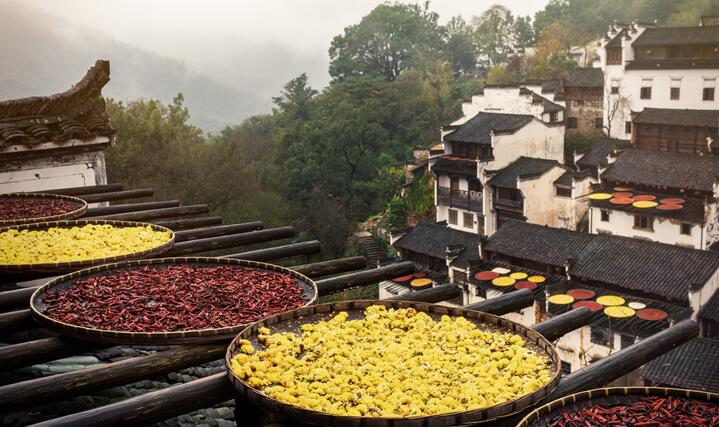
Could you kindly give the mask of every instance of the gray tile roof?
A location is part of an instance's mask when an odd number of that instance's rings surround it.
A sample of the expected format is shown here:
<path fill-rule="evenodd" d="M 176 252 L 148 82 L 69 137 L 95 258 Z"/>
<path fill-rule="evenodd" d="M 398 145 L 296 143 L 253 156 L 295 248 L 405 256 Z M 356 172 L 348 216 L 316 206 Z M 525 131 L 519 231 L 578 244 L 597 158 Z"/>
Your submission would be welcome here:
<path fill-rule="evenodd" d="M 572 178 L 577 181 L 581 181 L 590 177 L 590 175 L 582 172 L 577 172 L 568 170 L 556 180 L 554 181 L 554 185 L 562 186 L 567 187 L 571 187 L 572 183 Z"/>
<path fill-rule="evenodd" d="M 476 262 L 480 260 L 478 248 L 480 236 L 477 234 L 455 230 L 442 223 L 420 223 L 409 232 L 402 237 L 393 244 L 397 249 L 402 249 L 422 254 L 441 259 L 446 259 L 446 252 L 447 246 L 464 246 L 464 249 L 452 264 L 464 269 L 472 262 Z"/>
<path fill-rule="evenodd" d="M 603 71 L 599 68 L 580 68 L 569 75 L 565 82 L 565 87 L 604 87 L 604 78 Z"/>
<path fill-rule="evenodd" d="M 523 127 L 535 118 L 531 115 L 527 115 L 481 112 L 444 137 L 444 141 L 469 142 L 484 144 L 491 144 L 491 131 L 497 134 L 504 133 L 512 133 Z"/>
<path fill-rule="evenodd" d="M 719 393 L 719 340 L 698 337 L 668 352 L 646 364 L 640 371 L 641 377 L 654 385 L 686 388 L 711 392 Z"/>
<path fill-rule="evenodd" d="M 434 163 L 431 167 L 431 170 L 436 173 L 444 173 L 452 175 L 460 175 L 475 178 L 477 177 L 477 164 L 476 160 L 454 157 L 450 155 L 441 157 L 434 161 Z"/>
<path fill-rule="evenodd" d="M 600 166 L 606 166 L 608 163 L 607 156 L 613 152 L 616 148 L 629 146 L 630 141 L 626 140 L 611 139 L 607 138 L 603 138 L 593 143 L 588 152 L 578 159 L 575 163 L 580 169 L 585 169 Z"/>
<path fill-rule="evenodd" d="M 633 117 L 633 123 L 652 124 L 663 124 L 681 126 L 685 126 L 708 127 L 715 128 L 719 127 L 719 110 L 676 109 L 650 108 L 645 108 Z"/>
<path fill-rule="evenodd" d="M 698 58 L 696 59 L 653 59 L 635 60 L 631 61 L 626 65 L 626 69 L 631 70 L 643 70 L 672 69 L 715 69 L 719 68 L 719 59 L 706 59 Z"/>
<path fill-rule="evenodd" d="M 703 156 L 679 153 L 673 153 L 645 150 L 628 149 L 623 151 L 602 175 L 602 180 L 614 183 L 647 186 L 662 189 L 681 189 L 712 192 L 715 179 L 719 176 L 719 157 L 707 155 Z"/>
<path fill-rule="evenodd" d="M 626 289 L 662 297 L 683 303 L 687 302 L 689 286 L 693 284 L 705 284 L 719 267 L 719 253 L 690 249 L 672 245 L 612 235 L 595 235 L 515 221 L 507 221 L 489 240 L 485 247 L 487 251 L 505 256 L 563 268 L 566 258 L 574 258 L 575 262 L 570 269 L 570 275 L 586 280 L 609 284 Z"/>
<path fill-rule="evenodd" d="M 511 188 L 517 188 L 517 178 L 524 179 L 532 177 L 540 176 L 547 172 L 554 167 L 563 167 L 560 163 L 555 160 L 533 158 L 522 156 L 504 168 L 496 171 L 487 171 L 492 177 L 488 182 L 489 185 Z"/>
<path fill-rule="evenodd" d="M 716 26 L 693 26 L 691 27 L 662 27 L 648 28 L 634 41 L 632 45 L 637 47 L 644 46 L 671 45 L 691 45 L 714 44 L 719 43 L 719 31 Z"/>
<path fill-rule="evenodd" d="M 716 322 L 719 322 L 719 291 L 715 291 L 711 298 L 703 305 L 701 311 L 700 309 L 699 317 Z"/>

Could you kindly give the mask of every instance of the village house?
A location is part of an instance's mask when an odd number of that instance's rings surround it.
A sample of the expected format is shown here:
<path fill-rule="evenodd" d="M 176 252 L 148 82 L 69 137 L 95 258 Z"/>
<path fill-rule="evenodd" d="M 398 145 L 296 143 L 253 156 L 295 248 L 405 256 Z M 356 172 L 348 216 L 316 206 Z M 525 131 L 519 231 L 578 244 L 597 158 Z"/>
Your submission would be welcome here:
<path fill-rule="evenodd" d="M 112 144 L 115 132 L 110 126 L 101 91 L 110 79 L 109 61 L 97 61 L 80 82 L 65 92 L 51 96 L 33 97 L 0 102 L 0 192 L 35 191 L 54 188 L 73 187 L 107 184 L 104 150 Z"/>
<path fill-rule="evenodd" d="M 719 356 L 719 339 L 715 339 L 698 337 L 650 361 L 640 369 L 640 377 L 645 386 L 681 388 L 719 393 Z"/>
<path fill-rule="evenodd" d="M 604 83 L 604 76 L 601 68 L 582 68 L 574 72 L 566 79 L 562 79 L 557 99 L 565 102 L 565 109 L 566 135 L 571 136 L 577 134 L 581 134 L 589 136 L 602 135 L 604 130 L 603 117 Z"/>
<path fill-rule="evenodd" d="M 568 364 L 565 369 L 575 370 L 668 327 L 673 323 L 689 318 L 695 319 L 719 288 L 719 253 L 703 251 L 637 239 L 608 235 L 596 235 L 514 221 L 506 224 L 486 240 L 480 242 L 479 254 L 481 261 L 469 267 L 469 285 L 465 287 L 467 301 L 474 302 L 513 290 L 513 286 L 501 287 L 475 278 L 476 273 L 501 266 L 508 271 L 540 276 L 547 279 L 539 286 L 535 306 L 507 316 L 529 325 L 572 309 L 574 301 L 564 304 L 552 304 L 548 297 L 555 294 L 572 294 L 571 290 L 581 289 L 592 296 L 586 300 L 593 302 L 597 297 L 610 295 L 622 298 L 622 305 L 635 308 L 634 314 L 626 318 L 609 318 L 598 308 L 591 324 L 562 337 L 557 344 L 562 360 Z M 635 315 L 645 308 L 652 309 L 651 316 Z"/>
<path fill-rule="evenodd" d="M 608 155 L 606 166 L 600 165 L 601 184 L 595 188 L 595 192 L 614 194 L 626 192 L 634 196 L 640 196 L 661 203 L 654 207 L 642 208 L 617 198 L 589 201 L 589 229 L 592 234 L 609 234 L 649 240 L 699 249 L 709 249 L 719 238 L 719 214 L 717 210 L 717 197 L 719 193 L 719 157 L 630 149 L 624 149 Z M 667 208 L 663 202 L 678 202 Z"/>
<path fill-rule="evenodd" d="M 719 75 L 719 27 L 710 19 L 703 19 L 702 25 L 690 27 L 668 27 L 660 28 L 637 22 L 630 24 L 615 24 L 610 27 L 598 52 L 600 65 L 605 77 L 605 96 L 603 118 L 610 137 L 631 140 L 636 147 L 663 151 L 702 152 L 708 151 L 707 137 L 716 140 L 719 97 L 716 93 L 716 86 Z"/>

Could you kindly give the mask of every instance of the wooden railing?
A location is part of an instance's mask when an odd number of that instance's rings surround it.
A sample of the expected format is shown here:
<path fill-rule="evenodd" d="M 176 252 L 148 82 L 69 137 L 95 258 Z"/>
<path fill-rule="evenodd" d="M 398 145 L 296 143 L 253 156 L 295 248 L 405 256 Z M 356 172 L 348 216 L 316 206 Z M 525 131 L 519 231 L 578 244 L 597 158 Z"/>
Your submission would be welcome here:
<path fill-rule="evenodd" d="M 481 213 L 483 212 L 483 200 L 482 193 L 477 191 L 471 191 L 459 190 L 439 186 L 437 193 L 437 204 L 469 210 Z"/>

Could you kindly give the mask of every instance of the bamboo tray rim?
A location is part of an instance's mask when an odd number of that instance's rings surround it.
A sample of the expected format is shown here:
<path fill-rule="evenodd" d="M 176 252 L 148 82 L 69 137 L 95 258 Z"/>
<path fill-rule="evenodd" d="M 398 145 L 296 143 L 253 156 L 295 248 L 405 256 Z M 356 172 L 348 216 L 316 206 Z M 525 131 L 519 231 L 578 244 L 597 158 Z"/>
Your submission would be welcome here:
<path fill-rule="evenodd" d="M 80 205 L 75 210 L 59 214 L 40 217 L 21 218 L 4 220 L 0 220 L 0 227 L 16 225 L 25 225 L 40 222 L 44 222 L 74 219 L 80 217 L 87 211 L 88 203 L 83 199 L 77 197 L 71 196 L 48 193 L 10 192 L 12 193 L 0 193 L 0 199 L 13 198 L 40 199 L 56 199 L 69 201 Z"/>
<path fill-rule="evenodd" d="M 597 398 L 613 396 L 635 396 L 640 397 L 663 396 L 671 396 L 687 398 L 700 398 L 709 401 L 715 401 L 719 402 L 719 394 L 711 392 L 699 390 L 683 388 L 646 386 L 646 387 L 637 386 L 635 387 L 609 387 L 592 389 L 579 392 L 559 398 L 536 408 L 528 414 L 518 423 L 516 427 L 529 427 L 541 417 L 548 415 L 555 411 L 576 403 L 588 401 Z"/>
<path fill-rule="evenodd" d="M 132 227 L 145 227 L 150 226 L 154 231 L 170 233 L 170 239 L 154 248 L 108 257 L 66 262 L 52 263 L 20 264 L 0 264 L 0 271 L 11 272 L 33 272 L 38 271 L 49 272 L 70 270 L 138 258 L 154 255 L 158 255 L 169 250 L 175 243 L 175 232 L 166 227 L 149 223 L 131 221 L 88 219 L 86 220 L 69 220 L 46 222 L 40 222 L 9 226 L 0 228 L 0 234 L 12 229 L 23 230 L 31 230 L 46 229 L 54 227 L 65 228 L 92 224 L 101 225 L 111 225 L 119 228 Z"/>
<path fill-rule="evenodd" d="M 156 265 L 189 264 L 193 263 L 227 265 L 233 265 L 245 268 L 257 268 L 289 274 L 309 287 L 311 291 L 311 296 L 302 307 L 306 307 L 316 303 L 318 296 L 318 290 L 314 281 L 301 273 L 282 266 L 255 261 L 225 258 L 207 257 L 181 257 L 169 258 L 148 259 L 122 262 L 97 266 L 73 272 L 54 279 L 37 289 L 30 298 L 30 307 L 33 317 L 40 323 L 63 334 L 67 334 L 84 339 L 118 343 L 151 342 L 157 344 L 166 343 L 189 343 L 206 339 L 215 340 L 230 339 L 233 335 L 247 327 L 250 323 L 218 328 L 194 329 L 179 331 L 155 332 L 136 332 L 109 330 L 85 327 L 57 320 L 45 314 L 37 305 L 43 294 L 57 285 L 102 272 L 115 270 L 123 268 Z"/>
<path fill-rule="evenodd" d="M 513 321 L 484 312 L 423 302 L 383 300 L 352 300 L 325 303 L 293 310 L 266 318 L 247 327 L 236 336 L 228 347 L 225 357 L 227 375 L 236 390 L 251 401 L 273 412 L 281 412 L 300 421 L 319 425 L 386 426 L 396 427 L 403 426 L 409 427 L 431 425 L 459 425 L 483 423 L 514 415 L 541 401 L 553 391 L 559 381 L 561 375 L 559 355 L 553 345 L 542 335 L 532 329 Z M 306 316 L 318 314 L 329 315 L 342 311 L 361 310 L 373 305 L 383 305 L 388 308 L 410 308 L 430 314 L 455 316 L 462 316 L 473 323 L 481 323 L 504 332 L 517 334 L 523 337 L 528 344 L 534 344 L 535 351 L 544 353 L 550 362 L 551 377 L 549 381 L 534 391 L 494 406 L 448 413 L 406 417 L 365 417 L 334 415 L 283 402 L 269 397 L 262 391 L 250 386 L 233 373 L 230 361 L 237 352 L 239 340 L 255 335 L 260 327 L 271 327 L 293 320 L 300 320 Z"/>

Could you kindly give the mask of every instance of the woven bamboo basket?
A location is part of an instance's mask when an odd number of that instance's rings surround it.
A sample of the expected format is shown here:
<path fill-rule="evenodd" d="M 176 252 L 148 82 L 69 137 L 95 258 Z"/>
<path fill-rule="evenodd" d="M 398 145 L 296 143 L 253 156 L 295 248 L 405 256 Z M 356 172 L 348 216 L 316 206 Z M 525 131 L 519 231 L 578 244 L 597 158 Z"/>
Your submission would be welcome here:
<path fill-rule="evenodd" d="M 131 345 L 150 345 L 195 344 L 228 340 L 247 327 L 247 323 L 220 328 L 165 332 L 144 332 L 144 333 L 95 329 L 62 322 L 45 315 L 46 306 L 43 301 L 43 295 L 48 291 L 71 287 L 75 281 L 119 270 L 133 269 L 149 266 L 177 265 L 190 263 L 206 266 L 231 265 L 240 268 L 248 268 L 274 271 L 292 275 L 295 282 L 304 289 L 306 300 L 306 306 L 316 303 L 318 296 L 317 287 L 311 279 L 293 270 L 279 266 L 253 261 L 223 258 L 195 257 L 185 257 L 181 258 L 168 258 L 132 261 L 104 265 L 74 272 L 54 279 L 35 291 L 30 300 L 30 307 L 34 318 L 45 327 L 64 335 L 91 341 Z"/>
<path fill-rule="evenodd" d="M 599 404 L 610 405 L 624 405 L 629 404 L 642 397 L 657 396 L 670 396 L 691 399 L 719 405 L 719 394 L 695 390 L 673 388 L 651 387 L 615 387 L 611 388 L 602 388 L 579 392 L 550 402 L 532 411 L 518 423 L 516 427 L 536 427 L 545 426 L 554 418 L 559 415 L 565 410 L 573 412 Z"/>
<path fill-rule="evenodd" d="M 247 327 L 231 343 L 226 354 L 227 371 L 230 381 L 242 397 L 272 412 L 279 413 L 299 422 L 325 426 L 386 427 L 455 426 L 489 422 L 518 413 L 538 403 L 548 396 L 556 386 L 561 374 L 559 356 L 551 343 L 538 333 L 522 325 L 500 317 L 481 312 L 420 302 L 360 300 L 362 301 L 345 301 L 315 305 L 276 315 Z M 341 416 L 320 412 L 285 403 L 269 397 L 260 390 L 252 387 L 235 375 L 230 368 L 230 361 L 239 351 L 239 339 L 249 339 L 256 348 L 263 348 L 257 341 L 258 328 L 268 327 L 274 332 L 298 332 L 301 325 L 329 319 L 341 311 L 348 311 L 350 319 L 361 318 L 365 308 L 373 305 L 382 305 L 388 308 L 411 308 L 428 314 L 435 319 L 439 319 L 442 315 L 455 316 L 462 316 L 485 330 L 514 333 L 522 336 L 529 347 L 546 356 L 551 362 L 551 378 L 548 383 L 531 393 L 495 406 L 473 410 L 427 416 L 407 417 L 363 417 Z"/>
<path fill-rule="evenodd" d="M 22 198 L 33 199 L 54 199 L 63 200 L 77 204 L 78 207 L 74 210 L 61 214 L 30 218 L 23 218 L 4 220 L 0 220 L 0 226 L 5 226 L 27 224 L 38 222 L 43 222 L 64 220 L 68 220 L 80 217 L 87 211 L 87 201 L 76 197 L 61 195 L 41 193 L 4 193 L 0 195 L 0 199 Z"/>
<path fill-rule="evenodd" d="M 0 233 L 13 229 L 22 230 L 44 230 L 54 227 L 62 227 L 66 228 L 83 226 L 89 224 L 107 224 L 117 227 L 124 227 L 149 226 L 156 231 L 170 233 L 171 238 L 162 244 L 150 249 L 116 256 L 78 261 L 57 263 L 19 264 L 0 264 L 0 273 L 5 273 L 17 276 L 45 274 L 62 274 L 84 268 L 115 262 L 143 258 L 160 254 L 168 250 L 174 245 L 175 235 L 172 230 L 158 225 L 138 222 L 102 220 L 70 220 L 64 221 L 44 222 L 6 227 L 0 228 Z"/>

